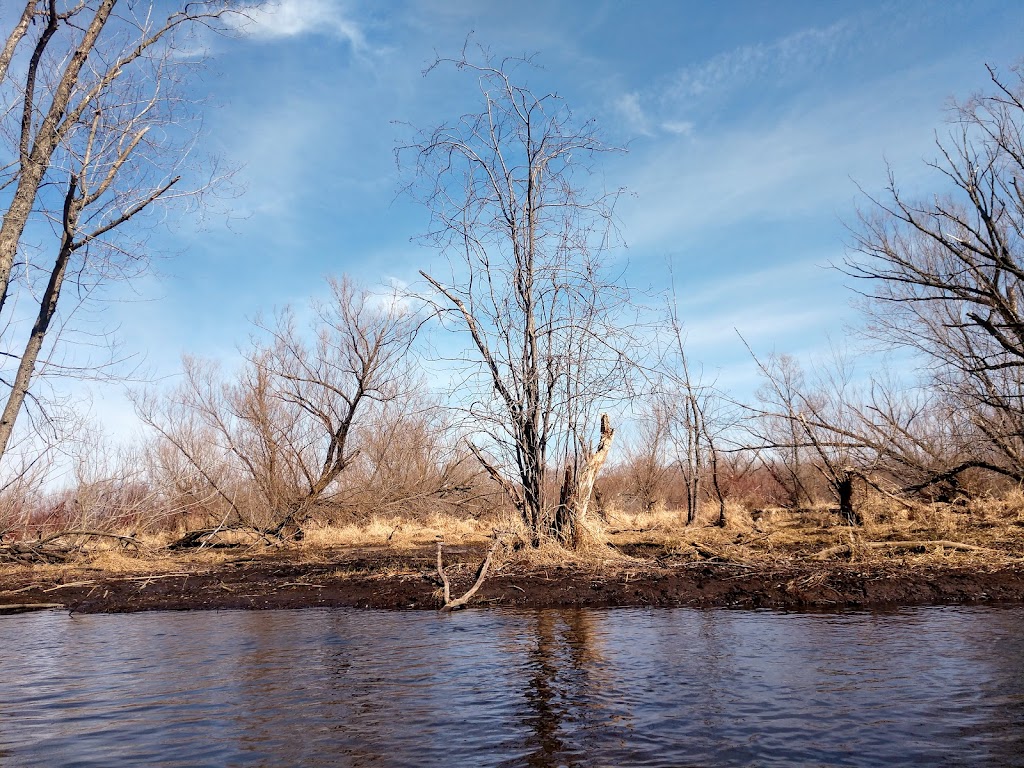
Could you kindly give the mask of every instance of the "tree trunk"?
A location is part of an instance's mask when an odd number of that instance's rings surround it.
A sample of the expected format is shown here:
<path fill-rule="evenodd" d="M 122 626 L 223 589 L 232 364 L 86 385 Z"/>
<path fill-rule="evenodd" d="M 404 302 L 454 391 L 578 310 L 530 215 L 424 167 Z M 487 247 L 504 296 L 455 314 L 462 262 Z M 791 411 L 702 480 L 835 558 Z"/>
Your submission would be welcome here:
<path fill-rule="evenodd" d="M 5 453 L 13 433 L 15 423 L 33 379 L 40 351 L 56 311 L 69 260 L 74 249 L 73 234 L 77 226 L 79 211 L 74 197 L 79 178 L 72 174 L 65 200 L 63 228 L 61 244 L 44 293 L 40 300 L 38 314 L 20 359 L 19 365 L 6 403 L 0 418 L 0 457 Z"/>
<path fill-rule="evenodd" d="M 845 475 L 836 485 L 836 489 L 839 499 L 839 505 L 840 515 L 846 524 L 859 526 L 863 522 L 861 516 L 855 509 L 853 503 L 853 478 L 849 475 Z"/>
<path fill-rule="evenodd" d="M 586 522 L 590 502 L 597 476 L 606 461 L 611 448 L 614 431 L 611 427 L 609 417 L 605 413 L 601 418 L 601 431 L 597 448 L 585 461 L 581 467 L 567 467 L 563 482 L 560 500 L 553 522 L 553 534 L 564 544 L 574 549 L 581 549 L 588 541 Z"/>

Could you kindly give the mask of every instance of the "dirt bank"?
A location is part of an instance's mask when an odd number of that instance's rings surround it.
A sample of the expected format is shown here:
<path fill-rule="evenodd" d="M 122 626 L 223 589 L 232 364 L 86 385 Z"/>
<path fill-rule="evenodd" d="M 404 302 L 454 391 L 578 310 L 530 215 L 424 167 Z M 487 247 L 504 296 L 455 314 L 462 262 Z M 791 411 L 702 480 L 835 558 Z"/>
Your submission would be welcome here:
<path fill-rule="evenodd" d="M 738 563 L 674 561 L 670 554 L 645 558 L 592 565 L 540 566 L 507 561 L 487 580 L 471 607 L 551 607 L 668 606 L 804 609 L 836 609 L 1015 601 L 1024 602 L 1024 564 L 979 565 L 833 562 Z M 128 571 L 86 566 L 0 566 L 0 612 L 12 612 L 36 604 L 58 604 L 73 612 L 129 612 L 155 610 L 345 607 L 401 609 L 436 609 L 440 604 L 433 551 L 428 548 L 406 550 L 339 548 L 315 553 L 285 550 L 253 555 L 213 555 L 164 559 Z M 473 547 L 446 554 L 446 566 L 453 583 L 453 593 L 460 594 L 472 581 L 482 552 Z"/>

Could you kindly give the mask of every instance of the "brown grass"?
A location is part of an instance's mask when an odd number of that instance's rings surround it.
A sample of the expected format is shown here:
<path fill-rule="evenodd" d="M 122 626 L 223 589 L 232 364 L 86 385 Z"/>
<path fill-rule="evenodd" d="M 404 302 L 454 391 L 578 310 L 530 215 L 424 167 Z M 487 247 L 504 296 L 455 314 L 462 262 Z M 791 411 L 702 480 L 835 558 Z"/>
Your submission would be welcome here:
<path fill-rule="evenodd" d="M 841 525 L 837 513 L 826 508 L 795 511 L 780 509 L 761 510 L 754 514 L 738 506 L 728 508 L 728 526 L 716 527 L 717 508 L 705 508 L 694 526 L 686 526 L 681 511 L 658 508 L 649 512 L 608 511 L 604 520 L 591 517 L 589 544 L 581 551 L 571 552 L 550 541 L 537 548 L 511 545 L 529 540 L 519 522 L 511 516 L 489 521 L 433 513 L 415 520 L 399 516 L 377 516 L 359 524 L 307 526 L 303 541 L 283 545 L 300 559 L 328 560 L 333 549 L 393 549 L 403 551 L 431 548 L 441 539 L 448 554 L 483 549 L 498 529 L 508 545 L 495 556 L 495 571 L 511 564 L 524 568 L 562 566 L 593 569 L 619 568 L 663 558 L 695 562 L 713 560 L 760 564 L 806 561 L 831 549 L 842 549 L 825 559 L 928 565 L 988 565 L 1020 561 L 1024 555 L 1024 493 L 1017 492 L 1001 499 L 982 499 L 964 505 L 901 503 L 879 497 L 865 499 L 860 507 L 865 523 L 857 528 Z M 117 574 L 140 574 L 190 566 L 214 567 L 227 559 L 275 552 L 250 534 L 226 533 L 221 541 L 237 543 L 235 548 L 174 553 L 165 549 L 181 532 L 141 536 L 138 552 L 114 540 L 99 539 L 84 542 L 80 557 L 70 565 L 32 566 L 56 577 L 64 570 L 92 569 Z M 888 546 L 887 542 L 930 542 L 949 541 L 983 547 L 983 551 L 966 552 L 932 544 Z"/>

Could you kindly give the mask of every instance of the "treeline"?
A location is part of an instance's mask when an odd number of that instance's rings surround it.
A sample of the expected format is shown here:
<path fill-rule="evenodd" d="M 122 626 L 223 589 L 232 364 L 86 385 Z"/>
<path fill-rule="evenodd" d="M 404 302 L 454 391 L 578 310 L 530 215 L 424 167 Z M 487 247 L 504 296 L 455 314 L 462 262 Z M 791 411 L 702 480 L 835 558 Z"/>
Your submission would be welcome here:
<path fill-rule="evenodd" d="M 909 361 L 899 375 L 855 373 L 844 357 L 806 369 L 789 356 L 752 357 L 763 380 L 755 398 L 740 398 L 715 386 L 688 357 L 675 295 L 639 297 L 625 286 L 610 256 L 619 243 L 614 206 L 621 192 L 590 176 L 610 151 L 593 121 L 580 121 L 554 93 L 531 90 L 526 81 L 539 75 L 528 60 L 493 58 L 482 48 L 433 65 L 462 72 L 480 110 L 412 134 L 397 155 L 406 193 L 423 205 L 430 221 L 422 240 L 432 266 L 402 293 L 371 292 L 347 278 L 332 279 L 328 298 L 299 314 L 286 309 L 257 324 L 238 367 L 186 356 L 177 385 L 137 391 L 134 403 L 147 437 L 113 454 L 47 392 L 47 377 L 93 372 L 62 347 L 78 307 L 62 310 L 61 286 L 70 275 L 86 305 L 107 279 L 136 272 L 144 237 L 124 239 L 135 216 L 169 195 L 187 150 L 144 142 L 148 130 L 179 122 L 180 87 L 192 66 L 174 51 L 188 43 L 187 29 L 231 27 L 231 3 L 190 3 L 160 23 L 155 16 L 117 17 L 110 2 L 58 6 L 29 0 L 0 57 L 4 136 L 13 137 L 12 163 L 0 170 L 0 194 L 7 211 L 0 237 L 0 282 L 5 300 L 22 282 L 39 315 L 26 333 L 24 319 L 1 301 L 7 400 L 0 423 L 0 535 L 25 537 L 63 529 L 176 530 L 187 544 L 232 528 L 269 542 L 299 538 L 308 524 L 365 520 L 376 515 L 497 517 L 527 545 L 552 540 L 573 548 L 588 547 L 601 517 L 620 511 L 680 510 L 680 524 L 729 523 L 730 516 L 772 507 L 834 509 L 837 523 L 860 525 L 867 497 L 898 504 L 957 503 L 1006 493 L 1024 480 L 1024 78 L 991 71 L 988 90 L 956 106 L 937 147 L 933 189 L 907 196 L 892 177 L 883 196 L 868 198 L 852 231 L 844 269 L 865 304 L 865 336 Z M 56 222 L 55 261 L 24 234 L 35 219 Z M 52 466 L 75 475 L 55 492 Z M 35 77 L 42 65 L 58 75 L 52 82 Z"/>

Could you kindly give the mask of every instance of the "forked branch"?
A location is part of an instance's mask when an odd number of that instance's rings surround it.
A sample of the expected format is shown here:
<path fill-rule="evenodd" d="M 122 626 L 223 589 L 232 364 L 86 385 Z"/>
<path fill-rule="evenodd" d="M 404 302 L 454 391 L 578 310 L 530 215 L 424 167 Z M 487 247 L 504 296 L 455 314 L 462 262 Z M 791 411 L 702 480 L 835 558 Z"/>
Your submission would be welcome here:
<path fill-rule="evenodd" d="M 437 571 L 442 582 L 444 603 L 440 610 L 442 612 L 450 612 L 466 606 L 483 584 L 489 571 L 495 553 L 503 542 L 503 532 L 494 531 L 494 540 L 487 552 L 478 572 L 475 582 L 467 592 L 457 599 L 452 599 L 450 582 L 443 565 L 443 540 L 437 539 Z"/>

